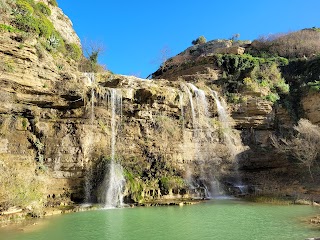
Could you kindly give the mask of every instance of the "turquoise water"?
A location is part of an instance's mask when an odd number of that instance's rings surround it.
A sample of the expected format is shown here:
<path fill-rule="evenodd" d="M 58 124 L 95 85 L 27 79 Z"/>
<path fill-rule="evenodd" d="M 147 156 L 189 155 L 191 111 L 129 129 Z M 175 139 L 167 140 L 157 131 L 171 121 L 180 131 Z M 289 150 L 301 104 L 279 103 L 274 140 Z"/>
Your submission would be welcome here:
<path fill-rule="evenodd" d="M 64 239 L 69 240 L 100 239 L 117 240 L 115 239 L 136 240 L 143 240 L 147 239 L 152 240 L 169 239 L 180 240 L 197 239 L 240 240 L 264 240 L 268 239 L 277 240 L 287 239 L 294 240 L 320 236 L 320 231 L 310 228 L 302 222 L 302 218 L 315 214 L 319 212 L 318 208 L 307 206 L 281 206 L 262 204 L 248 203 L 240 201 L 230 200 L 214 200 L 202 204 L 183 206 L 126 208 L 122 209 L 100 210 L 75 213 L 52 217 L 39 221 L 39 224 L 24 231 L 20 231 L 0 232 L 0 239 L 31 240 L 47 240 Z"/>

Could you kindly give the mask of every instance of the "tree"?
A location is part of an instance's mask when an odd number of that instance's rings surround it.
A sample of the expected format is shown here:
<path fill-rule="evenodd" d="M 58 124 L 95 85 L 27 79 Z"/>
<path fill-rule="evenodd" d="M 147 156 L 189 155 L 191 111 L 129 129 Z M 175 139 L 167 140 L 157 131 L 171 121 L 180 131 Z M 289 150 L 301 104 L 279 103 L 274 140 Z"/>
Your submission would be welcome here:
<path fill-rule="evenodd" d="M 192 42 L 193 45 L 203 44 L 207 42 L 206 38 L 203 36 L 198 37 L 195 41 L 194 39 Z"/>
<path fill-rule="evenodd" d="M 164 46 L 160 51 L 160 57 L 161 65 L 161 69 L 164 69 L 166 66 L 167 61 L 171 53 L 171 49 L 167 46 Z"/>
<path fill-rule="evenodd" d="M 171 49 L 166 45 L 160 49 L 158 57 L 152 60 L 152 64 L 160 64 L 160 68 L 162 71 L 166 68 L 167 64 L 167 61 L 170 57 L 171 53 Z M 147 78 L 151 76 L 150 74 Z"/>
<path fill-rule="evenodd" d="M 80 70 L 86 72 L 97 72 L 102 69 L 104 67 L 98 64 L 98 59 L 100 55 L 104 50 L 104 46 L 102 43 L 90 41 L 90 42 L 85 41 L 83 45 L 83 49 L 85 54 L 85 58 L 82 59 L 80 65 Z"/>
<path fill-rule="evenodd" d="M 238 33 L 234 34 L 233 34 L 231 38 L 230 39 L 230 40 L 235 41 L 236 41 L 240 38 L 240 34 Z"/>
<path fill-rule="evenodd" d="M 312 124 L 309 120 L 305 119 L 300 119 L 297 126 L 293 127 L 297 132 L 297 136 L 291 140 L 287 142 L 287 148 L 286 150 L 290 152 L 301 164 L 307 167 L 311 177 L 313 180 L 312 168 L 315 164 L 317 160 L 320 156 L 320 127 Z"/>

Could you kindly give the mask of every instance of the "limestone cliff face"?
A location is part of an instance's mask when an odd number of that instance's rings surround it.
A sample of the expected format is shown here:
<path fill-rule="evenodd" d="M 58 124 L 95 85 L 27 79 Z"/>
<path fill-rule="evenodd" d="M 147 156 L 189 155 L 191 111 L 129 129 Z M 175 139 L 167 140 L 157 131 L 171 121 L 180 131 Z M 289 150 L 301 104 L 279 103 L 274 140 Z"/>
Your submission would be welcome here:
<path fill-rule="evenodd" d="M 257 74 L 257 69 L 262 72 L 269 67 L 264 66 L 263 60 L 244 54 L 250 46 L 250 43 L 234 43 L 228 40 L 223 41 L 217 40 L 191 47 L 164 63 L 152 76 L 156 78 L 165 78 L 175 81 L 185 80 L 204 84 L 223 93 L 228 102 L 229 111 L 235 123 L 234 127 L 240 130 L 243 142 L 249 149 L 243 151 L 239 157 L 239 169 L 242 174 L 244 182 L 258 185 L 261 191 L 272 192 L 273 186 L 276 191 L 289 193 L 293 188 L 297 189 L 311 181 L 310 177 L 305 177 L 303 173 L 305 169 L 301 168 L 282 148 L 284 148 L 283 139 L 289 136 L 295 123 L 295 112 L 299 112 L 301 117 L 305 117 L 315 124 L 319 124 L 319 93 L 307 94 L 301 99 L 302 112 L 298 107 L 300 103 L 300 98 L 288 99 L 290 91 L 279 93 L 277 99 L 271 99 L 278 94 L 271 91 L 266 84 L 261 84 L 261 79 L 265 79 L 266 73 L 264 76 Z M 295 79 L 294 72 L 283 74 L 291 78 L 289 80 Z M 279 71 L 274 71 L 274 75 L 281 76 L 281 63 L 278 67 Z M 292 92 L 303 91 L 303 89 L 297 90 L 294 84 Z M 299 71 L 306 72 L 302 64 Z M 273 71 L 270 67 L 265 73 Z M 252 82 L 255 77 L 258 84 Z"/>
<path fill-rule="evenodd" d="M 318 93 L 314 92 L 315 93 L 311 93 L 303 97 L 302 102 L 303 109 L 308 119 L 313 123 L 319 125 L 320 123 L 320 95 L 318 91 Z"/>
<path fill-rule="evenodd" d="M 68 16 L 63 13 L 62 9 L 61 9 L 57 6 L 53 6 L 50 2 L 49 0 L 35 0 L 35 2 L 42 2 L 49 6 L 51 10 L 51 14 L 49 17 L 50 20 L 53 24 L 55 28 L 62 36 L 67 43 L 74 43 L 78 45 L 81 45 L 80 40 L 73 27 L 72 21 L 70 20 Z"/>
<path fill-rule="evenodd" d="M 5 162 L 10 161 L 14 158 L 33 162 L 37 168 L 42 169 L 46 180 L 46 196 L 69 196 L 72 200 L 83 201 L 85 194 L 85 185 L 89 182 L 92 186 L 90 194 L 98 201 L 103 178 L 107 173 L 105 167 L 111 156 L 111 144 L 112 134 L 116 134 L 116 157 L 132 180 L 126 184 L 126 197 L 128 201 L 141 201 L 172 197 L 186 197 L 205 193 L 205 187 L 214 187 L 212 182 L 231 173 L 234 168 L 234 162 L 229 148 L 223 140 L 217 118 L 215 103 L 212 96 L 207 92 L 206 102 L 198 103 L 196 99 L 197 94 L 196 90 L 189 89 L 185 83 L 178 82 L 172 83 L 166 80 L 153 81 L 108 74 L 96 75 L 95 80 L 90 79 L 74 70 L 72 75 L 64 79 L 65 74 L 59 74 L 59 70 L 43 68 L 36 56 L 30 54 L 30 58 L 34 58 L 35 67 L 24 77 L 18 71 L 25 71 L 19 67 L 16 72 L 5 72 L 1 77 L 2 84 L 1 93 L 6 99 L 1 104 L 1 141 L 4 145 L 1 149 L 1 155 Z M 111 123 L 110 92 L 114 88 L 121 97 L 121 113 L 118 117 L 117 132 L 112 133 Z M 46 79 L 39 78 L 38 71 L 45 71 Z M 95 176 L 88 180 L 91 171 Z M 16 61 L 19 57 L 13 54 Z M 138 184 L 138 189 L 133 187 Z M 195 185 L 194 189 L 189 187 Z"/>
<path fill-rule="evenodd" d="M 44 187 L 41 191 L 47 197 L 46 202 L 50 205 L 59 198 L 66 203 L 71 199 L 75 201 L 84 201 L 86 183 L 91 185 L 90 193 L 94 200 L 98 200 L 111 154 L 111 142 L 112 134 L 116 134 L 116 159 L 124 167 L 127 181 L 125 188 L 126 201 L 144 201 L 165 198 L 199 196 L 204 196 L 214 188 L 218 179 L 234 173 L 234 159 L 229 148 L 223 139 L 222 130 L 217 119 L 216 104 L 209 90 L 202 91 L 206 97 L 200 99 L 196 87 L 191 88 L 184 82 L 172 82 L 165 80 L 147 80 L 124 76 L 119 76 L 106 73 L 96 74 L 94 80 L 77 70 L 77 63 L 73 60 L 65 57 L 59 53 L 53 54 L 39 47 L 38 39 L 27 39 L 22 44 L 18 33 L 3 33 L 0 40 L 0 56 L 6 66 L 1 69 L 0 80 L 1 89 L 0 118 L 1 125 L 0 140 L 1 144 L 0 153 L 1 163 L 5 169 L 13 167 L 29 173 L 41 182 Z M 115 88 L 122 100 L 121 113 L 116 133 L 111 133 L 110 91 Z"/>
<path fill-rule="evenodd" d="M 280 149 L 281 131 L 288 131 L 294 122 L 285 103 L 271 98 L 276 95 L 266 86 L 258 87 L 252 82 L 252 68 L 257 60 L 246 56 L 240 58 L 247 43 L 236 43 L 229 41 L 212 41 L 205 45 L 193 46 L 170 60 L 153 75 L 153 80 L 111 74 L 107 72 L 92 74 L 80 72 L 77 61 L 58 52 L 51 52 L 40 44 L 41 38 L 22 39 L 19 33 L 5 32 L 0 35 L 0 97 L 0 170 L 7 173 L 12 171 L 13 182 L 37 183 L 33 192 L 40 191 L 35 199 L 42 199 L 41 205 L 68 204 L 69 200 L 81 202 L 90 194 L 92 201 L 99 201 L 105 186 L 104 179 L 108 172 L 111 156 L 123 167 L 126 181 L 124 192 L 126 202 L 140 202 L 160 199 L 190 197 L 207 197 L 219 191 L 218 185 L 226 186 L 231 183 L 238 183 L 240 175 L 244 184 L 259 185 L 260 190 L 270 190 L 276 182 L 279 191 L 285 191 L 287 183 L 281 175 L 296 177 L 300 173 L 297 165 L 291 164 L 287 155 Z M 79 39 L 72 29 L 72 24 L 58 7 L 50 6 L 52 12 L 50 19 L 67 43 L 79 44 Z M 306 114 L 313 123 L 319 124 L 318 94 L 305 96 L 302 103 Z M 218 105 L 226 98 L 229 103 L 224 107 L 225 117 L 221 118 Z M 30 202 L 34 202 L 35 196 L 30 193 Z M 117 102 L 113 99 L 112 94 L 117 94 Z M 112 104 L 118 104 L 117 112 Z M 278 71 L 272 72 L 278 77 Z M 274 89 L 281 88 L 275 84 Z M 27 178 L 16 178 L 23 175 Z"/>

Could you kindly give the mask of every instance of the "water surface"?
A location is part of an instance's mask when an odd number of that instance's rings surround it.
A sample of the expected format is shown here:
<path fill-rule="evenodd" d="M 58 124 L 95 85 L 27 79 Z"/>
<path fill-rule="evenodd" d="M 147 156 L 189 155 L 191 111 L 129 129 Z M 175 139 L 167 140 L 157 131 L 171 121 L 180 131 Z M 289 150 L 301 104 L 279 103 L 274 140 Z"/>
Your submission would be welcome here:
<path fill-rule="evenodd" d="M 57 239 L 78 240 L 86 239 L 131 240 L 159 240 L 165 239 L 184 240 L 193 239 L 256 240 L 264 240 L 268 239 L 273 240 L 283 240 L 287 239 L 294 240 L 320 236 L 320 231 L 310 228 L 301 220 L 305 217 L 319 213 L 318 208 L 307 206 L 281 206 L 251 203 L 233 200 L 213 200 L 202 204 L 183 206 L 132 208 L 101 210 L 75 213 L 52 217 L 40 221 L 38 226 L 30 231 L 20 231 L 0 232 L 0 239 L 13 240 L 53 240 Z"/>

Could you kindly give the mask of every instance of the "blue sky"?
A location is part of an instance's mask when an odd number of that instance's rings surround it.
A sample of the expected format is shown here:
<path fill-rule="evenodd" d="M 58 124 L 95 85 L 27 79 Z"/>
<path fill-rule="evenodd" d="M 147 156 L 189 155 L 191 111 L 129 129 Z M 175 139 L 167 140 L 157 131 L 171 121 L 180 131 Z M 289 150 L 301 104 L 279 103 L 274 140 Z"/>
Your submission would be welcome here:
<path fill-rule="evenodd" d="M 104 46 L 105 51 L 99 58 L 99 62 L 115 73 L 145 77 L 156 70 L 161 62 L 161 49 L 165 48 L 170 49 L 170 55 L 173 56 L 191 46 L 191 41 L 203 34 L 207 40 L 229 38 L 234 34 L 239 33 L 242 40 L 253 40 L 259 36 L 275 33 L 292 31 L 315 26 L 320 28 L 320 0 L 248 0 L 244 1 L 236 0 L 197 0 L 170 0 L 154 1 L 150 0 L 134 1 L 125 0 L 111 1 L 100 0 L 82 1 L 58 0 L 59 6 L 72 21 L 75 29 L 81 40 L 97 42 Z"/>

